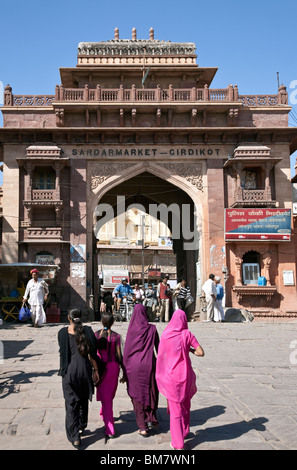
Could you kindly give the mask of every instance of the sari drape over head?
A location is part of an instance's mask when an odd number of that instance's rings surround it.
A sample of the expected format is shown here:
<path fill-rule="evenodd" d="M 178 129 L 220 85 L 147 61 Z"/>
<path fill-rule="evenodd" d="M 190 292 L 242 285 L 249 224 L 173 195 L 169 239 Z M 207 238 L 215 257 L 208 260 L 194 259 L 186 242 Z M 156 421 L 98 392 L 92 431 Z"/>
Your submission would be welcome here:
<path fill-rule="evenodd" d="M 145 307 L 141 304 L 137 304 L 134 308 L 133 312 L 127 332 L 123 357 L 123 363 L 127 379 L 127 389 L 129 396 L 145 406 L 151 406 L 151 400 L 150 389 L 151 387 L 151 377 L 155 370 L 155 363 L 156 361 L 154 353 L 155 337 L 157 333 L 156 326 L 149 323 Z"/>
<path fill-rule="evenodd" d="M 196 339 L 188 329 L 186 314 L 183 310 L 177 309 L 174 313 L 170 321 L 164 331 L 161 337 L 158 352 L 156 371 L 156 379 L 159 392 L 163 394 L 168 400 L 181 403 L 186 399 L 191 399 L 197 390 L 196 385 L 196 376 L 192 368 L 191 361 L 189 356 L 190 344 L 199 344 Z"/>

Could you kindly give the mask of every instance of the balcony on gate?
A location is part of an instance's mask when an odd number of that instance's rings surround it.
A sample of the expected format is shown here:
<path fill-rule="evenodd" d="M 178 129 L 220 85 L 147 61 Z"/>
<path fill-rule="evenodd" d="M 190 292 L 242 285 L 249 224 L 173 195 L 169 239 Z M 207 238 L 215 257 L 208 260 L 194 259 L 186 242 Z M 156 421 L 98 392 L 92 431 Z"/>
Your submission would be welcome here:
<path fill-rule="evenodd" d="M 238 146 L 234 151 L 233 155 L 229 157 L 224 166 L 235 181 L 233 197 L 233 201 L 229 202 L 229 207 L 276 207 L 276 200 L 273 199 L 274 166 L 281 160 L 281 157 L 272 157 L 270 154 L 270 148 L 259 144 L 255 145 L 250 144 Z"/>

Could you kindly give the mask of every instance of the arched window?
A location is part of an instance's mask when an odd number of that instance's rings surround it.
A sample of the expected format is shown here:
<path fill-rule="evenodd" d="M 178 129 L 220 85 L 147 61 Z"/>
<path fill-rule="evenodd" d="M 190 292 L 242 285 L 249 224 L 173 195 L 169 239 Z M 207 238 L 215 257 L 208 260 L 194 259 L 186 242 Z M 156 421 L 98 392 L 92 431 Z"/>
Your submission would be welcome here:
<path fill-rule="evenodd" d="M 260 265 L 260 253 L 259 253 L 255 251 L 248 251 L 248 252 L 244 254 L 242 260 L 243 260 L 242 267 L 242 274 L 243 284 L 258 284 L 258 278 L 259 278 L 261 274 Z"/>

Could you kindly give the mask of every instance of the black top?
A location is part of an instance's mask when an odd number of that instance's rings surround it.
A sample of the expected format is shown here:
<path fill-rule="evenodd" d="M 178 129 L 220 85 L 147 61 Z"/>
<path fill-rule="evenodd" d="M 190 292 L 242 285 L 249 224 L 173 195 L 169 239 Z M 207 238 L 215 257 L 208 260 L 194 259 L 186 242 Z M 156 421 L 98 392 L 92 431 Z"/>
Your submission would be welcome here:
<path fill-rule="evenodd" d="M 71 352 L 70 348 L 69 339 L 68 327 L 66 327 L 61 329 L 58 333 L 58 339 L 60 350 L 59 348 L 60 356 L 60 368 L 58 374 L 64 377 L 67 372 L 68 366 L 70 362 L 71 358 Z M 97 360 L 97 348 L 96 339 L 93 331 L 91 327 L 84 326 L 84 332 L 86 336 L 86 339 L 90 348 L 90 355 L 93 359 Z"/>

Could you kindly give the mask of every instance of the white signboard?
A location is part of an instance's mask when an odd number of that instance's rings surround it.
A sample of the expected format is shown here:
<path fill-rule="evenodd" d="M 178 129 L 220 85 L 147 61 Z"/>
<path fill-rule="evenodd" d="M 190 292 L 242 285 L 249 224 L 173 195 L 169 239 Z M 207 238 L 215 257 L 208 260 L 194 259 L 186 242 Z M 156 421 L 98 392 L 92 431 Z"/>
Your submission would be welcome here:
<path fill-rule="evenodd" d="M 283 277 L 284 285 L 295 285 L 294 278 L 294 274 L 292 270 L 286 270 L 288 271 L 283 271 Z"/>
<path fill-rule="evenodd" d="M 168 247 L 172 248 L 173 246 L 173 242 L 172 237 L 164 236 L 159 236 L 158 239 L 158 246 L 161 247 Z"/>
<path fill-rule="evenodd" d="M 54 265 L 55 263 L 55 259 L 54 255 L 47 253 L 49 254 L 37 254 L 35 258 L 35 262 L 38 264 L 47 266 L 48 265 Z"/>
<path fill-rule="evenodd" d="M 104 287 L 114 287 L 119 284 L 120 284 L 123 278 L 126 278 L 128 283 L 129 281 L 129 271 L 127 270 L 103 270 L 103 283 Z"/>

